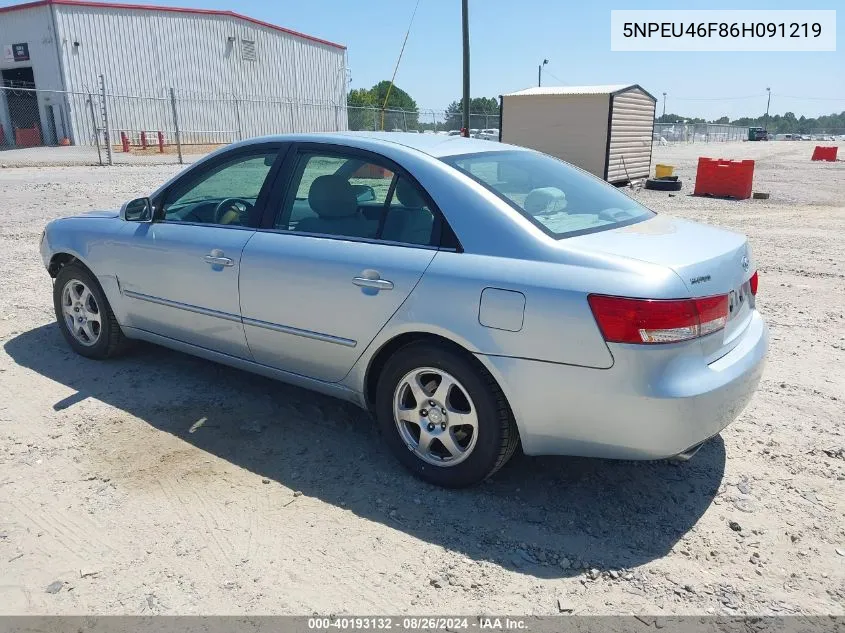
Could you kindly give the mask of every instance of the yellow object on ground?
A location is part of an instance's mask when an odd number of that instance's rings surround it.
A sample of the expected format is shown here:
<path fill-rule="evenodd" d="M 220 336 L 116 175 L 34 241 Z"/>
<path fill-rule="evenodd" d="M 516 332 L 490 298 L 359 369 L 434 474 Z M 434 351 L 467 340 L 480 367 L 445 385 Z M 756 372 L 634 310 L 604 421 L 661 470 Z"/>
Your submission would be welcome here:
<path fill-rule="evenodd" d="M 674 166 L 661 164 L 657 164 L 655 167 L 655 177 L 659 179 L 672 176 L 674 171 Z"/>

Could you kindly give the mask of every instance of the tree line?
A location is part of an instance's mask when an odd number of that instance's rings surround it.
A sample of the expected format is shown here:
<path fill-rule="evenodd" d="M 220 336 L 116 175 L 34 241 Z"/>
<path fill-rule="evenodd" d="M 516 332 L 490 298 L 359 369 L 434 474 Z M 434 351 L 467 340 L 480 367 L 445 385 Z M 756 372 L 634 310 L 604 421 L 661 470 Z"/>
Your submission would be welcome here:
<path fill-rule="evenodd" d="M 349 90 L 347 97 L 349 128 L 353 130 L 381 130 L 406 129 L 428 130 L 459 129 L 462 125 L 462 112 L 463 100 L 459 99 L 449 104 L 442 116 L 421 115 L 416 101 L 406 92 L 394 84 L 391 89 L 389 80 L 382 80 L 369 89 L 363 88 Z M 496 98 L 477 97 L 470 100 L 470 110 L 473 115 L 470 127 L 497 127 L 499 104 Z"/>

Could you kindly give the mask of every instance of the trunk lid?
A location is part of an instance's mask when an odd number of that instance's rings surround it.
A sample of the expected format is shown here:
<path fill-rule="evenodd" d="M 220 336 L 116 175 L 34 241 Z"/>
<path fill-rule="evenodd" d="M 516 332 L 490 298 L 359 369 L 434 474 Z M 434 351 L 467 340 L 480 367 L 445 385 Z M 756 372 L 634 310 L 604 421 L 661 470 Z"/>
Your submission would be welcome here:
<path fill-rule="evenodd" d="M 731 350 L 750 321 L 755 302 L 748 282 L 757 268 L 745 235 L 665 215 L 659 215 L 648 220 L 628 226 L 566 239 L 570 245 L 669 267 L 680 277 L 688 289 L 690 298 L 729 294 L 729 312 L 726 327 L 722 330 L 699 339 L 709 363 Z"/>

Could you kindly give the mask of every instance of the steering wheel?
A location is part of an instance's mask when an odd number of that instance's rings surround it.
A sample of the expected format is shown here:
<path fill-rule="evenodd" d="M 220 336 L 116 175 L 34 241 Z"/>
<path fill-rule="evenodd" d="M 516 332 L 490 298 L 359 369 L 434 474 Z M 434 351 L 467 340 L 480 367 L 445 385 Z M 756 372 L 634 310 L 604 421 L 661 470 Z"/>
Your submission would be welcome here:
<path fill-rule="evenodd" d="M 222 200 L 217 204 L 214 210 L 214 224 L 231 224 L 236 220 L 240 221 L 242 215 L 247 213 L 254 206 L 246 200 L 235 197 L 230 197 Z"/>

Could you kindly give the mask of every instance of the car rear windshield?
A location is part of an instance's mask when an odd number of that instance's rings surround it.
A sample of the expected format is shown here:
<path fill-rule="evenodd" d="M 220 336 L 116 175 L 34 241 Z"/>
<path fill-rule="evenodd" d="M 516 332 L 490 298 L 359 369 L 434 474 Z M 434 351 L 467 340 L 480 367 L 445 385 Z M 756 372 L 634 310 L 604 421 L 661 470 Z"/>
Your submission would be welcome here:
<path fill-rule="evenodd" d="M 536 152 L 513 150 L 462 155 L 442 158 L 445 162 L 474 179 L 498 195 L 552 237 L 561 238 L 606 230 L 636 223 L 654 217 L 654 213 L 608 183 L 555 158 Z"/>

